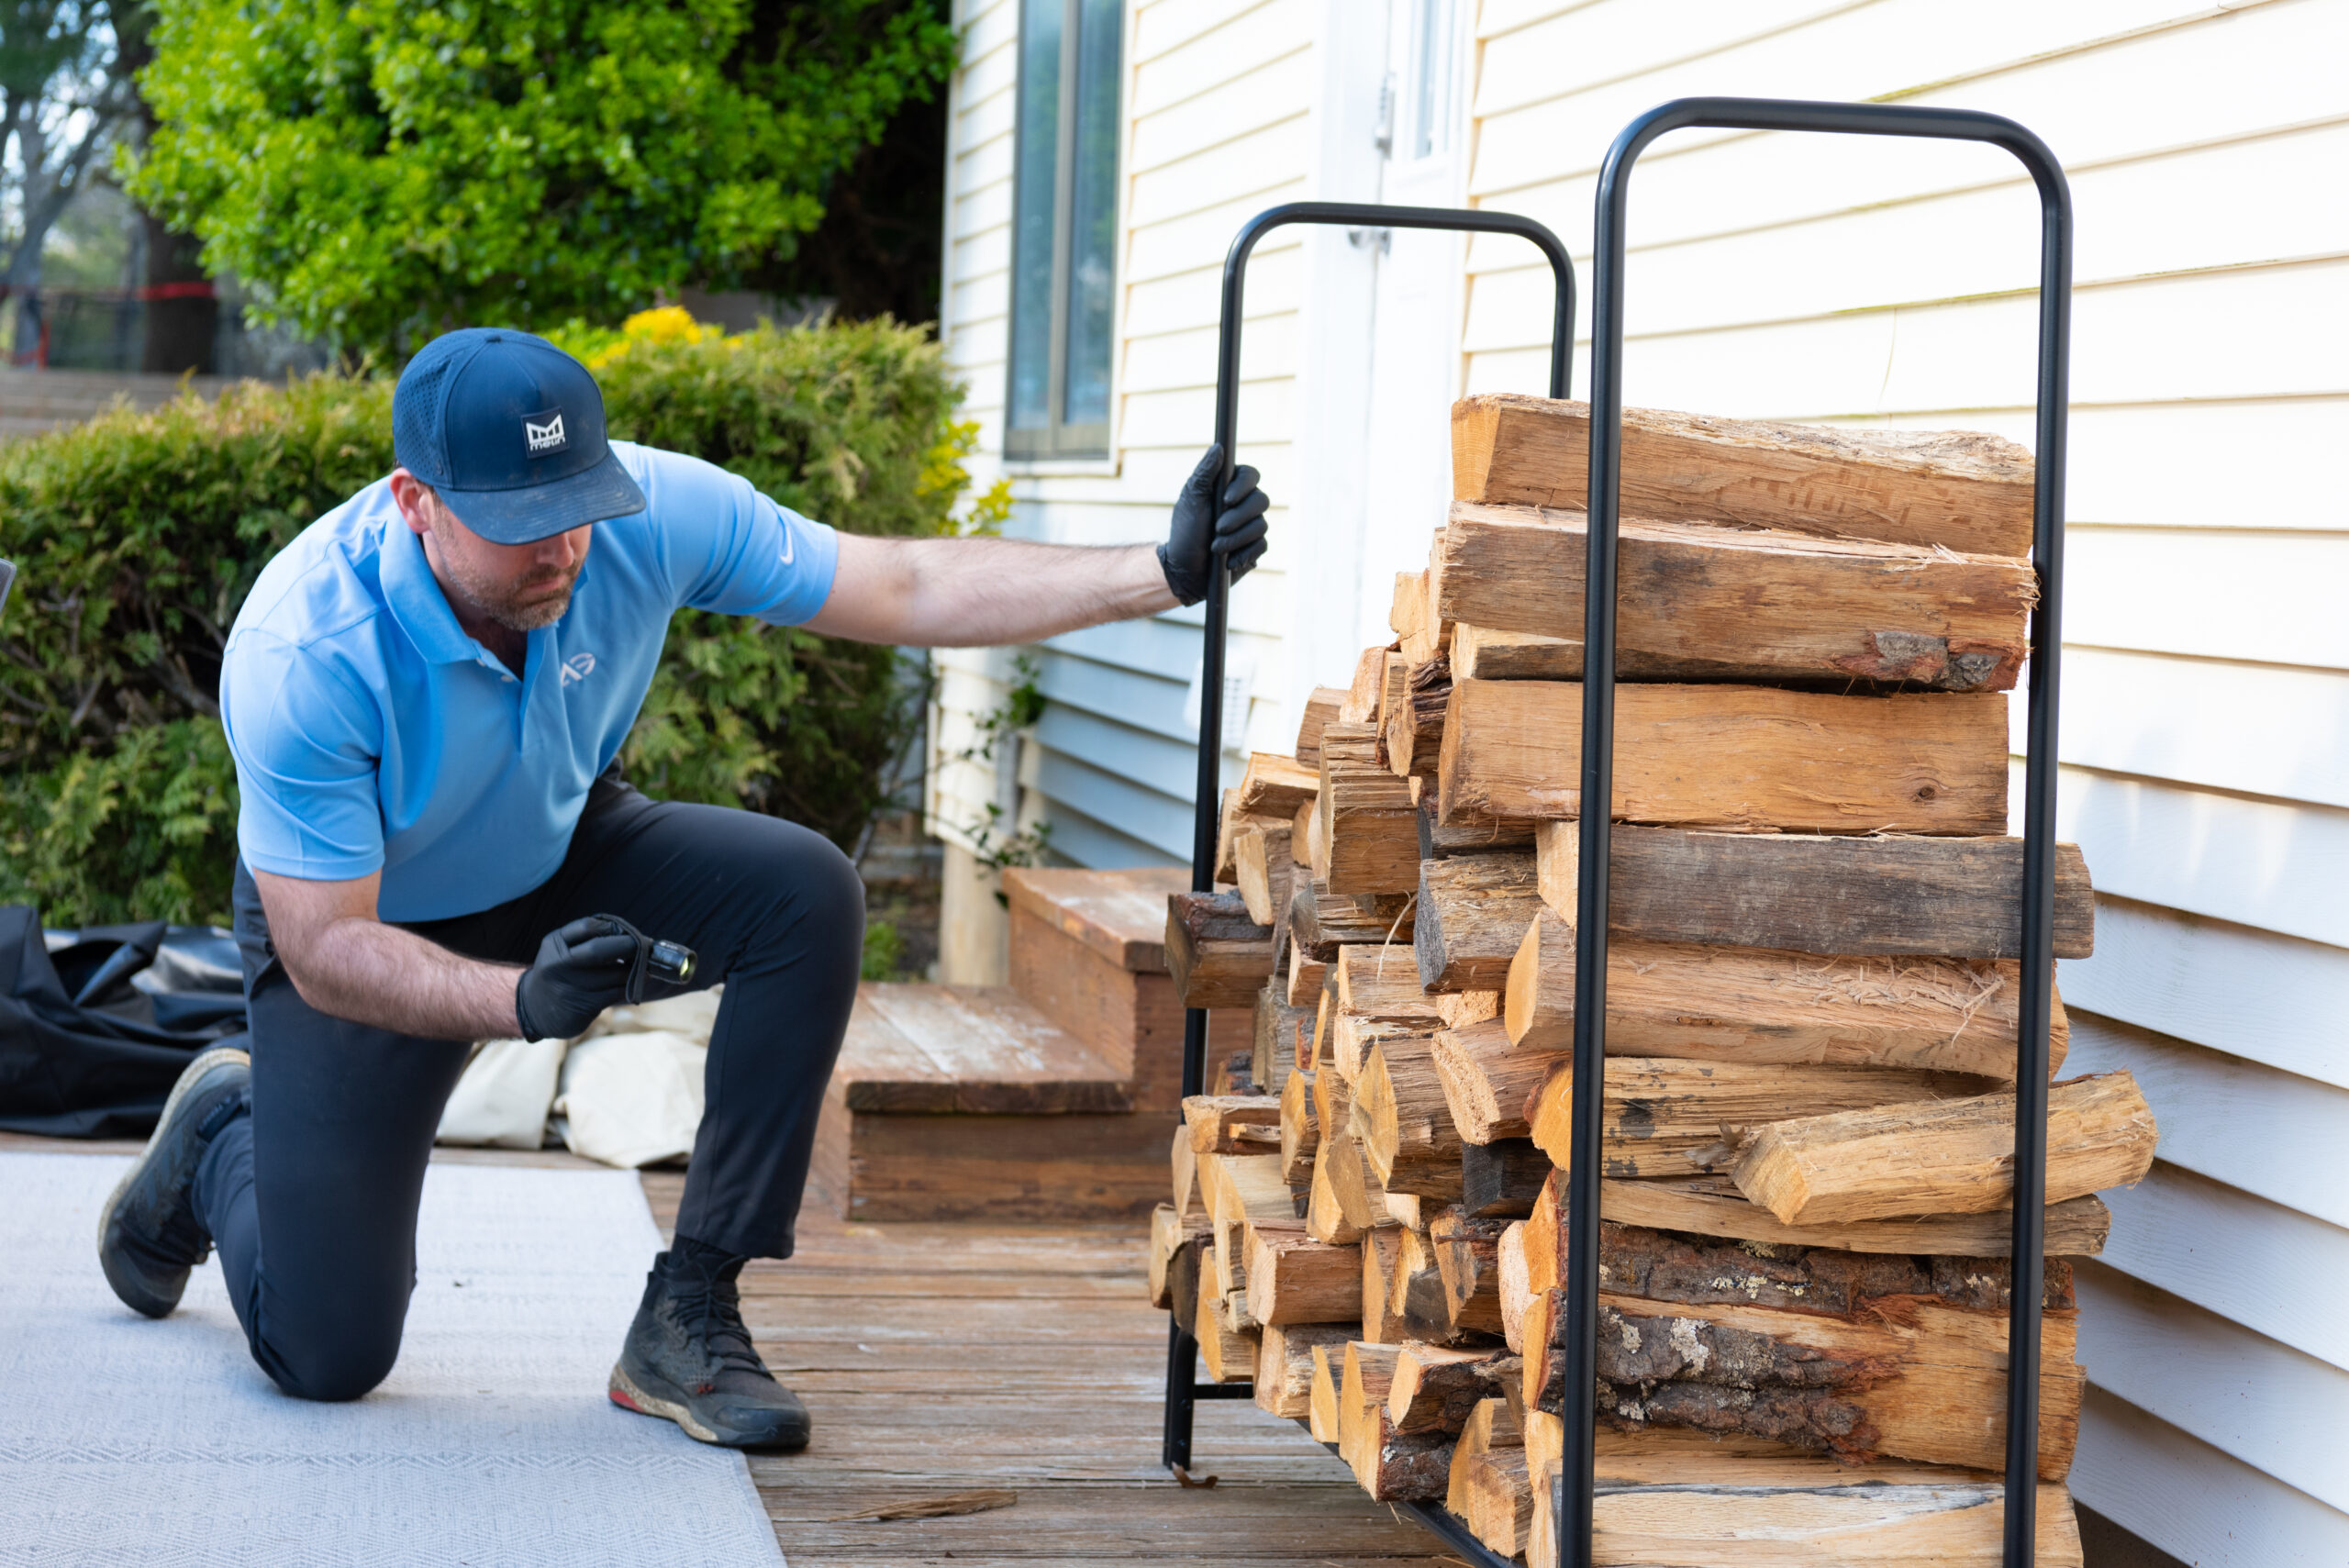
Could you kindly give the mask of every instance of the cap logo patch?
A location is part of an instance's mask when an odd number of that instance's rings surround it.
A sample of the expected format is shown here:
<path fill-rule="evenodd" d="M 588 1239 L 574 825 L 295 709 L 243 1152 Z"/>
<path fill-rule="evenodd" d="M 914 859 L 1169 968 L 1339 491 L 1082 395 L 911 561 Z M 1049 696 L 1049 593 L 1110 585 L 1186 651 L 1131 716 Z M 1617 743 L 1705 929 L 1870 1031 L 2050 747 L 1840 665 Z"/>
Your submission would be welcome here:
<path fill-rule="evenodd" d="M 569 445 L 562 412 L 558 409 L 533 416 L 523 416 L 522 423 L 528 454 L 533 457 L 566 450 Z"/>

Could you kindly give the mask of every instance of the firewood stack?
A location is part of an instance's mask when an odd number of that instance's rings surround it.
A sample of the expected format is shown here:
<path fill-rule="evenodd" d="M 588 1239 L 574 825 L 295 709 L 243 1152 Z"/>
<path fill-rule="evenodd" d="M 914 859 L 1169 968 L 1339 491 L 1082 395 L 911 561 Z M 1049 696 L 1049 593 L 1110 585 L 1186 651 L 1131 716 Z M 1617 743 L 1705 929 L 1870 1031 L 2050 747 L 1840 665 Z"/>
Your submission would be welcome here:
<path fill-rule="evenodd" d="M 1998 1562 L 2021 847 L 2008 828 L 2008 713 L 2033 598 L 2030 456 L 1993 436 L 1765 426 L 1634 409 L 1625 417 L 1598 1388 L 1562 1387 L 1564 1195 L 1571 1102 L 1587 410 L 1580 404 L 1485 395 L 1453 410 L 1454 503 L 1422 571 L 1397 579 L 1391 645 L 1364 651 L 1348 685 L 1314 694 L 1293 756 L 1255 755 L 1223 806 L 1219 892 L 1173 899 L 1167 951 L 1188 1006 L 1256 1007 L 1252 1078 L 1188 1101 L 1152 1242 L 1152 1294 L 1198 1338 L 1205 1376 L 1253 1383 L 1256 1402 L 1332 1443 L 1373 1497 L 1442 1502 L 1497 1552 L 1556 1561 L 1550 1500 L 1566 1399 L 1596 1398 L 1600 1424 L 1599 1562 L 1742 1562 L 1765 1536 L 1776 1562 Z M 2055 1002 L 2039 1458 L 2041 1563 L 2079 1562 L 2066 1476 L 2083 1392 L 2068 1258 L 2098 1251 L 2109 1221 L 2097 1190 L 2140 1180 L 2155 1146 L 2153 1116 L 2126 1072 L 2060 1081 L 2067 1027 Z M 2066 845 L 2057 862 L 2055 953 L 2089 953 L 2093 906 L 2085 862 Z"/>

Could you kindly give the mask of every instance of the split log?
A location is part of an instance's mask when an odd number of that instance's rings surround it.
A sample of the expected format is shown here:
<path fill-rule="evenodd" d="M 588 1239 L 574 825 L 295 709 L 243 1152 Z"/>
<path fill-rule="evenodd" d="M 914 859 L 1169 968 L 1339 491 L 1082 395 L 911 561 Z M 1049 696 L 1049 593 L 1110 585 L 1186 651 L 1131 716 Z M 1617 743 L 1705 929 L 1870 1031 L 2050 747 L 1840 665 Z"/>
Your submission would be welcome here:
<path fill-rule="evenodd" d="M 1732 833 L 1616 824 L 1610 830 L 1609 929 L 1631 937 L 1835 954 L 2019 958 L 2023 842 L 2016 838 L 1868 838 Z M 2059 958 L 2088 957 L 2093 946 L 2094 902 L 2087 869 L 2076 845 L 2058 844 L 2055 861 L 2054 954 Z M 1576 914 L 1579 821 L 1561 820 L 1536 824 L 1538 886 L 1542 900 L 1571 924 Z"/>
<path fill-rule="evenodd" d="M 1308 956 L 1296 941 L 1293 925 L 1288 932 L 1283 965 L 1276 974 L 1284 985 L 1284 1000 L 1290 1007 L 1308 1015 L 1304 1021 L 1305 1046 L 1309 1049 L 1311 1019 L 1309 1016 L 1326 978 L 1326 963 Z M 1300 873 L 1297 880 L 1305 881 L 1306 877 Z"/>
<path fill-rule="evenodd" d="M 1827 957 L 1789 951 L 1611 938 L 1608 969 L 1607 1047 L 1613 1053 L 1726 1062 L 1899 1066 L 2012 1077 L 2016 1060 L 2020 965 L 2014 961 L 1885 957 Z M 1570 1050 L 1573 1036 L 1574 931 L 1569 924 L 1545 906 L 1529 928 L 1511 968 L 1503 1007 L 1508 1033 L 1520 1050 Z M 2051 1013 L 2051 1061 L 2060 1065 L 2069 1035 L 2060 996 Z"/>
<path fill-rule="evenodd" d="M 1498 1139 L 1486 1144 L 1464 1143 L 1462 1209 L 1473 1218 L 1507 1220 L 1530 1215 L 1553 1163 L 1531 1139 Z"/>
<path fill-rule="evenodd" d="M 1319 1143 L 1319 1125 L 1314 1113 L 1314 1074 L 1292 1068 L 1286 1075 L 1279 1103 L 1282 1168 L 1285 1179 L 1293 1185 L 1301 1179 L 1312 1180 L 1311 1167 Z"/>
<path fill-rule="evenodd" d="M 1278 1153 L 1257 1154 L 1198 1156 L 1200 1177 L 1209 1218 L 1217 1231 L 1219 1246 L 1228 1235 L 1254 1218 L 1286 1222 L 1296 1219 L 1292 1190 L 1281 1172 Z"/>
<path fill-rule="evenodd" d="M 1364 1141 L 1371 1166 L 1387 1191 L 1456 1203 L 1461 1195 L 1461 1136 L 1452 1120 L 1434 1061 L 1431 1034 L 1397 1034 L 1377 1041 L 1356 1085 L 1356 1111 L 1368 1122 L 1369 1132 Z"/>
<path fill-rule="evenodd" d="M 1311 1239 L 1300 1224 L 1293 1228 L 1249 1227 L 1246 1273 L 1250 1314 L 1257 1323 L 1267 1326 L 1310 1323 L 1353 1323 L 1358 1318 L 1361 1262 L 1358 1245 L 1333 1245 Z"/>
<path fill-rule="evenodd" d="M 1464 1430 L 1476 1408 L 1486 1401 L 1504 1399 L 1503 1390 L 1522 1374 L 1519 1357 L 1504 1350 L 1486 1348 L 1465 1349 L 1408 1341 L 1397 1348 L 1386 1406 L 1393 1430 L 1402 1434 L 1440 1431 L 1453 1436 Z"/>
<path fill-rule="evenodd" d="M 1412 1501 L 1442 1498 L 1448 1484 L 1452 1440 L 1446 1433 L 1395 1434 L 1386 1408 L 1396 1353 L 1394 1348 L 1355 1341 L 1347 1344 L 1340 1398 L 1340 1450 L 1364 1490 L 1376 1501 Z"/>
<path fill-rule="evenodd" d="M 1240 831 L 1235 847 L 1236 884 L 1252 922 L 1276 930 L 1273 940 L 1277 944 L 1277 928 L 1285 923 L 1296 866 L 1290 852 L 1291 821 L 1287 818 L 1254 818 Z"/>
<path fill-rule="evenodd" d="M 1633 517 L 1620 523 L 1617 663 L 1625 680 L 1892 683 L 1950 692 L 2011 688 L 2027 649 L 2027 618 L 2038 594 L 2032 565 L 2023 559 L 1770 529 L 1732 529 Z M 1436 610 L 1455 622 L 1561 639 L 1549 660 L 1560 679 L 1579 679 L 1587 541 L 1583 512 L 1456 503 L 1435 539 L 1430 569 Z"/>
<path fill-rule="evenodd" d="M 1383 719 L 1382 740 L 1388 770 L 1398 777 L 1434 780 L 1437 775 L 1442 729 L 1452 680 L 1449 664 L 1439 658 L 1406 666 L 1403 692 Z"/>
<path fill-rule="evenodd" d="M 1520 1051 L 1510 1042 L 1503 1020 L 1492 1018 L 1483 1022 L 1437 1032 L 1431 1042 L 1432 1056 L 1452 1122 L 1468 1147 L 1531 1137 L 1530 1106 L 1533 1096 L 1543 1084 L 1553 1062 L 1552 1053 Z"/>
<path fill-rule="evenodd" d="M 1534 680 L 1579 679 L 1582 667 L 1582 639 L 1461 624 L 1454 628 L 1448 659 L 1454 679 Z"/>
<path fill-rule="evenodd" d="M 1332 1445 L 1338 1442 L 1340 1434 L 1339 1404 L 1342 1375 L 1343 1344 L 1324 1345 L 1318 1342 L 1312 1348 L 1313 1369 L 1307 1429 L 1317 1440 Z"/>
<path fill-rule="evenodd" d="M 1504 1229 L 1497 1250 L 1497 1284 L 1505 1342 L 1511 1350 L 1521 1351 L 1524 1346 L 1523 1329 L 1524 1316 L 1532 1294 L 1525 1242 L 1528 1220 L 1514 1220 Z"/>
<path fill-rule="evenodd" d="M 1356 727 L 1371 724 L 1375 719 L 1387 653 L 1394 651 L 1392 644 L 1364 649 L 1359 656 L 1346 696 L 1340 707 L 1338 723 Z M 1323 749 L 1326 755 L 1330 737 L 1329 726 L 1323 729 Z"/>
<path fill-rule="evenodd" d="M 1438 1247 L 1427 1232 L 1408 1228 L 1397 1228 L 1397 1248 L 1391 1265 L 1386 1303 L 1386 1329 L 1402 1339 L 1437 1344 L 1451 1344 L 1476 1337 L 1484 1331 L 1462 1327 L 1452 1322 Z"/>
<path fill-rule="evenodd" d="M 1328 724 L 1334 721 L 1348 694 L 1338 688 L 1317 687 L 1308 696 L 1300 717 L 1300 725 L 1294 756 L 1300 766 L 1318 770 L 1321 733 Z"/>
<path fill-rule="evenodd" d="M 2008 744 L 2006 698 L 1999 693 L 1919 693 L 1854 695 L 1726 684 L 1626 684 L 1618 691 L 1612 816 L 1636 823 L 1851 833 L 1998 834 L 2007 826 Z M 1461 680 L 1453 684 L 1440 764 L 1439 816 L 1448 823 L 1466 815 L 1531 818 L 1578 817 L 1581 686 L 1569 683 Z"/>
<path fill-rule="evenodd" d="M 1413 943 L 1419 984 L 1429 993 L 1496 992 L 1506 986 L 1511 962 L 1529 924 L 1542 906 L 1533 857 L 1520 853 L 1470 854 L 1421 862 Z"/>
<path fill-rule="evenodd" d="M 1322 821 L 1317 801 L 1300 808 L 1292 821 L 1292 857 L 1307 869 L 1309 877 L 1327 877 L 1327 842 L 1322 834 Z"/>
<path fill-rule="evenodd" d="M 1428 1230 L 1444 1287 L 1450 1321 L 1456 1329 L 1499 1336 L 1505 1330 L 1498 1291 L 1498 1244 L 1509 1221 L 1473 1218 L 1453 1208 L 1435 1218 Z"/>
<path fill-rule="evenodd" d="M 1439 1018 L 1446 1029 L 1459 1029 L 1500 1018 L 1503 997 L 1502 989 L 1439 993 L 1435 998 Z"/>
<path fill-rule="evenodd" d="M 1676 1181 L 1602 1181 L 1601 1206 L 1606 1219 L 1634 1225 L 1773 1245 L 1822 1246 L 1860 1252 L 2003 1256 L 2011 1250 L 2010 1214 L 2006 1207 L 1971 1215 L 1939 1215 L 1831 1225 L 1788 1226 L 1744 1197 L 1726 1177 L 1700 1177 Z M 2106 1206 L 2092 1195 L 2054 1203 L 2045 1209 L 2044 1251 L 2049 1255 L 2089 1256 L 2101 1252 L 2111 1219 Z"/>
<path fill-rule="evenodd" d="M 1279 1142 L 1280 1100 L 1273 1096 L 1202 1095 L 1187 1096 L 1181 1105 L 1193 1151 L 1197 1154 L 1262 1154 Z"/>
<path fill-rule="evenodd" d="M 1315 1349 L 1335 1349 L 1342 1355 L 1342 1346 L 1355 1336 L 1352 1323 L 1342 1326 L 1316 1324 L 1268 1325 L 1262 1329 L 1253 1377 L 1255 1404 L 1275 1416 L 1301 1419 L 1309 1418 L 1316 1366 Z"/>
<path fill-rule="evenodd" d="M 1242 814 L 1290 819 L 1298 808 L 1313 799 L 1319 788 L 1318 760 L 1311 763 L 1275 753 L 1255 752 L 1251 755 L 1239 789 L 1238 807 Z"/>
<path fill-rule="evenodd" d="M 1153 1209 L 1147 1273 L 1148 1289 L 1152 1307 L 1169 1310 L 1173 1304 L 1170 1284 L 1175 1253 L 1186 1242 L 1200 1242 L 1212 1235 L 1212 1227 L 1203 1215 L 1195 1215 L 1186 1220 L 1170 1205 L 1159 1205 Z"/>
<path fill-rule="evenodd" d="M 1464 1520 L 1468 1516 L 1470 1483 L 1465 1473 L 1495 1451 L 1515 1451 L 1521 1461 L 1524 1456 L 1523 1436 L 1507 1397 L 1496 1396 L 1481 1401 L 1463 1423 L 1457 1436 L 1445 1504 L 1447 1510 Z M 1549 1564 L 1535 1564 L 1532 1568 L 1549 1568 Z"/>
<path fill-rule="evenodd" d="M 1169 895 L 1165 944 L 1168 964 L 1179 999 L 1186 1008 L 1252 1007 L 1256 994 L 1273 972 L 1272 929 L 1252 921 L 1238 893 L 1205 894 L 1186 892 Z"/>
<path fill-rule="evenodd" d="M 1527 1451 L 1520 1445 L 1486 1451 L 1462 1466 L 1455 1452 L 1454 1473 L 1464 1471 L 1466 1512 L 1462 1518 L 1483 1545 L 1504 1558 L 1513 1558 L 1526 1551 L 1530 1540 L 1533 1509 L 1532 1484 L 1529 1473 Z"/>
<path fill-rule="evenodd" d="M 1904 1104 L 1779 1121 L 1752 1129 L 1729 1173 L 1743 1195 L 1787 1224 L 1837 1224 L 1920 1214 L 1985 1212 L 2011 1205 L 2016 1096 L 2008 1093 Z M 2124 1070 L 2055 1084 L 2049 1095 L 2046 1173 L 2049 1203 L 2141 1181 L 2152 1163 L 2158 1132 L 2152 1113 L 2131 1073 Z"/>
<path fill-rule="evenodd" d="M 1241 791 L 1237 787 L 1224 790 L 1220 800 L 1215 881 L 1221 885 L 1236 884 L 1236 855 L 1239 837 L 1251 827 L 1285 826 L 1293 818 L 1293 810 L 1278 814 L 1252 814 L 1242 807 Z"/>
<path fill-rule="evenodd" d="M 1928 1096 L 1977 1095 L 1992 1082 L 1974 1075 L 1904 1069 L 1751 1063 L 1610 1055 L 1606 1063 L 1605 1133 L 1600 1152 L 1604 1175 L 1614 1178 L 1686 1177 L 1698 1172 L 1689 1154 L 1732 1143 L 1739 1130 L 1822 1109 L 1840 1110 L 1901 1106 Z M 1545 1074 L 1529 1104 L 1532 1140 L 1557 1167 L 1570 1166 L 1573 1083 L 1571 1056 L 1546 1058 Z"/>
<path fill-rule="evenodd" d="M 1252 1378 L 1257 1344 L 1255 1336 L 1231 1328 L 1225 1316 L 1226 1297 L 1217 1290 L 1208 1259 L 1203 1258 L 1199 1274 L 1199 1294 L 1191 1330 L 1197 1341 L 1200 1365 L 1211 1382 L 1244 1382 Z"/>
<path fill-rule="evenodd" d="M 1378 744 L 1383 751 L 1387 717 L 1408 699 L 1410 662 L 1398 649 L 1387 651 L 1381 677 L 1377 706 L 1371 722 L 1379 734 Z"/>
<path fill-rule="evenodd" d="M 1358 1018 L 1384 1022 L 1439 1024 L 1436 999 L 1424 994 L 1411 956 L 1397 945 L 1363 943 L 1345 946 L 1330 962 L 1325 984 L 1339 1011 Z"/>
<path fill-rule="evenodd" d="M 1197 1313 L 1201 1293 L 1202 1254 L 1208 1241 L 1196 1239 L 1186 1240 L 1177 1247 L 1167 1267 L 1167 1289 L 1171 1315 L 1176 1326 L 1186 1334 L 1197 1337 Z"/>
<path fill-rule="evenodd" d="M 1387 1305 L 1394 1293 L 1394 1275 L 1401 1255 L 1404 1230 L 1400 1227 L 1389 1226 L 1364 1232 L 1362 1242 L 1361 1317 L 1363 1340 L 1372 1343 L 1396 1344 L 1404 1337 Z"/>
<path fill-rule="evenodd" d="M 1626 517 L 1724 523 L 2016 557 L 2028 554 L 2032 536 L 2033 471 L 2031 454 L 2012 442 L 1989 434 L 1736 421 L 1664 410 L 1623 410 L 1619 505 Z M 1590 417 L 1586 404 L 1502 394 L 1463 398 L 1452 411 L 1454 499 L 1580 510 L 1586 506 Z"/>
<path fill-rule="evenodd" d="M 1286 977 L 1277 971 L 1258 996 L 1252 1057 L 1253 1082 L 1267 1086 L 1283 1083 L 1301 1055 L 1308 1071 L 1314 1007 L 1289 1005 L 1286 1000 Z"/>
<path fill-rule="evenodd" d="M 1289 908 L 1290 929 L 1298 951 L 1313 962 L 1325 965 L 1336 961 L 1340 949 L 1347 945 L 1408 943 L 1414 940 L 1416 899 L 1394 898 L 1391 907 L 1366 907 L 1353 895 L 1332 893 L 1324 882 L 1300 877 L 1293 888 Z"/>
<path fill-rule="evenodd" d="M 1367 725 L 1336 725 L 1324 731 L 1314 826 L 1315 875 L 1334 893 L 1407 893 L 1416 890 L 1418 851 L 1417 807 L 1407 782 L 1392 773 L 1378 761 L 1377 731 Z"/>
<path fill-rule="evenodd" d="M 1525 851 L 1532 849 L 1535 821 L 1464 813 L 1448 825 L 1439 816 L 1437 792 L 1426 789 L 1423 782 L 1418 818 L 1420 859 L 1443 859 L 1457 854 L 1477 854 Z"/>
<path fill-rule="evenodd" d="M 1171 1155 L 1172 1189 L 1174 1207 L 1183 1216 L 1207 1216 L 1207 1207 L 1204 1194 L 1197 1182 L 1197 1155 L 1191 1149 L 1187 1125 L 1179 1125 L 1174 1129 Z"/>
<path fill-rule="evenodd" d="M 1397 633 L 1397 650 L 1412 666 L 1440 660 L 1452 634 L 1452 627 L 1431 616 L 1428 572 L 1397 573 L 1390 614 L 1390 626 Z"/>
<path fill-rule="evenodd" d="M 1308 1212 L 1308 1231 L 1318 1239 L 1338 1244 L 1357 1240 L 1367 1231 L 1395 1225 L 1383 1188 L 1371 1170 L 1358 1138 L 1346 1131 L 1324 1140 L 1314 1166 L 1312 1191 Z"/>
<path fill-rule="evenodd" d="M 1667 1432 L 1619 1433 L 1601 1429 L 1593 1527 L 1595 1568 L 1643 1568 L 1652 1563 L 1735 1563 L 1747 1568 L 2001 1568 L 2003 1554 L 2004 1485 L 1975 1472 L 1908 1464 L 1878 1464 L 1857 1470 L 1820 1456 L 1732 1458 L 1722 1442 L 1701 1437 L 1669 1450 L 1653 1446 Z M 2071 1496 L 2061 1484 L 2042 1484 L 2037 1490 L 2035 1563 L 2041 1568 L 2081 1568 L 2084 1559 Z M 1534 1495 L 1526 1561 L 1544 1564 L 1559 1561 L 1550 1488 L 1558 1461 L 1536 1461 L 1531 1443 L 1525 1448 Z"/>

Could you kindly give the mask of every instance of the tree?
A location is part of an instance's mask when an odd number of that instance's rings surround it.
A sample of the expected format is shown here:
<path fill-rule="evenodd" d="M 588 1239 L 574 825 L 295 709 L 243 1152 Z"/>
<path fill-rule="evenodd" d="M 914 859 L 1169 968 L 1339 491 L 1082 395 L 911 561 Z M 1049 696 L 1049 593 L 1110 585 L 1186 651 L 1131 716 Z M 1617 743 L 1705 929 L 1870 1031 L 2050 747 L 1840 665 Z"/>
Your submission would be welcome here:
<path fill-rule="evenodd" d="M 958 42 L 930 0 L 460 0 L 421 6 L 395 0 L 159 0 L 152 61 L 139 80 L 159 123 L 126 180 L 141 203 L 204 239 L 206 265 L 261 286 L 275 313 L 305 331 L 395 358 L 423 336 L 470 321 L 546 327 L 577 316 L 607 322 L 688 284 L 724 289 L 788 256 L 822 218 L 825 183 L 875 140 L 907 98 L 927 99 L 952 65 Z"/>
<path fill-rule="evenodd" d="M 13 177 L 8 204 L 16 222 L 6 243 L 6 291 L 16 310 L 15 353 L 21 361 L 37 352 L 40 331 L 39 300 L 43 247 L 51 229 L 72 199 L 105 166 L 101 158 L 117 124 L 135 103 L 130 83 L 120 68 L 116 35 L 117 7 L 102 0 L 0 0 L 0 162 Z"/>

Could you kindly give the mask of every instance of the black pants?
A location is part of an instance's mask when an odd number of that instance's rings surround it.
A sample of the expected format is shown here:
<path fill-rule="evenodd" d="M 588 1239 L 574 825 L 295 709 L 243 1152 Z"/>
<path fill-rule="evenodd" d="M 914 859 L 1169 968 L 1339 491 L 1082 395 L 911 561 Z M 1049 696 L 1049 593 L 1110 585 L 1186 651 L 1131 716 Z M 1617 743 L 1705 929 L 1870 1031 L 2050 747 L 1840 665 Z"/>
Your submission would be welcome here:
<path fill-rule="evenodd" d="M 853 1002 L 863 930 L 862 884 L 848 859 L 818 834 L 777 819 L 715 806 L 653 802 L 608 776 L 596 785 L 560 871 L 534 892 L 483 913 L 406 928 L 451 950 L 483 960 L 528 963 L 545 933 L 584 914 L 616 913 L 647 933 L 696 949 L 698 984 L 726 983 L 705 1069 L 706 1100 L 676 1231 L 741 1255 L 788 1256 L 820 1106 Z M 353 1399 L 376 1385 L 394 1366 L 415 1277 L 415 1232 L 425 1168 L 441 1112 L 467 1059 L 468 1042 L 411 1037 L 326 1016 L 302 1001 L 274 953 L 254 882 L 239 862 L 234 887 L 235 924 L 246 970 L 253 1056 L 251 1110 L 217 1136 L 199 1172 L 195 1199 L 215 1238 L 232 1303 L 259 1364 L 289 1394 L 321 1400 Z"/>

